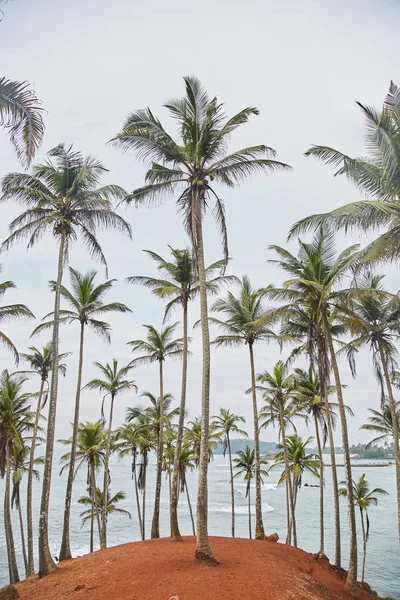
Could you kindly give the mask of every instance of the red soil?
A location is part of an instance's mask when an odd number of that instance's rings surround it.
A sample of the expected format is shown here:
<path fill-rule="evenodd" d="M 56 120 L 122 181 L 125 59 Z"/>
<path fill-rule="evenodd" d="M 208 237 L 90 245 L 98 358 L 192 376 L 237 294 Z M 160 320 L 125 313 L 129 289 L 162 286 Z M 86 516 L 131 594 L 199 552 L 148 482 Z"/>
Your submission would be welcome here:
<path fill-rule="evenodd" d="M 168 539 L 152 540 L 121 545 L 78 558 L 62 562 L 56 572 L 40 580 L 32 577 L 16 586 L 22 600 L 144 600 L 168 600 L 175 595 L 185 600 L 349 600 L 353 597 L 344 590 L 344 582 L 331 566 L 316 561 L 312 554 L 282 544 L 242 539 L 214 537 L 211 541 L 213 549 L 221 564 L 215 568 L 194 561 L 195 538 L 185 538 L 183 543 L 175 543 Z M 377 597 L 359 589 L 357 596 L 358 600 L 371 600 Z"/>

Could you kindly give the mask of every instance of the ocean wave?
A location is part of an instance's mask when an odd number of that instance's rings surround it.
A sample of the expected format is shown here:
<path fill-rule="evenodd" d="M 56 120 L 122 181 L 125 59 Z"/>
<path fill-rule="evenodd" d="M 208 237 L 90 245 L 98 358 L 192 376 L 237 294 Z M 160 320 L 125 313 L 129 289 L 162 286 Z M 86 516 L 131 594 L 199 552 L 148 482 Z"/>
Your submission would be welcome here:
<path fill-rule="evenodd" d="M 209 513 L 231 513 L 231 507 L 226 504 L 215 504 L 210 506 L 209 507 Z M 248 505 L 239 506 L 235 505 L 235 514 L 240 515 L 248 515 Z M 263 512 L 271 512 L 275 509 L 267 503 L 263 503 L 262 508 Z M 255 507 L 253 504 L 251 507 L 251 514 L 255 516 Z"/>

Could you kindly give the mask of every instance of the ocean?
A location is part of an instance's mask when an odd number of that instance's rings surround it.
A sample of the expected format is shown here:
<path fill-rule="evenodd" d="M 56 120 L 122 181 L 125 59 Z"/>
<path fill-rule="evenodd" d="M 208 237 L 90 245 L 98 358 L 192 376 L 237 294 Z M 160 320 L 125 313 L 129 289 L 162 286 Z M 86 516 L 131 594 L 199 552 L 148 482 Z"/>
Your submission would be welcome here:
<path fill-rule="evenodd" d="M 370 538 L 367 546 L 366 581 L 383 597 L 387 596 L 400 600 L 400 556 L 396 517 L 395 467 L 356 466 L 366 461 L 353 460 L 353 477 L 358 479 L 364 471 L 371 488 L 381 487 L 390 494 L 380 498 L 378 506 L 370 508 Z M 108 523 L 108 545 L 115 545 L 140 539 L 130 461 L 128 457 L 119 461 L 114 455 L 111 460 L 111 493 L 124 490 L 128 497 L 118 505 L 131 512 L 132 518 L 119 514 L 110 515 Z M 209 466 L 209 535 L 231 536 L 231 515 L 228 458 L 217 454 Z M 298 545 L 306 551 L 315 552 L 319 551 L 319 488 L 304 487 L 304 483 L 319 483 L 312 475 L 306 475 L 299 493 L 296 512 Z M 264 526 L 267 534 L 277 532 L 283 542 L 286 533 L 285 488 L 277 486 L 281 470 L 274 468 L 264 480 L 262 498 Z M 49 525 L 51 551 L 58 557 L 61 537 L 66 475 L 59 476 L 59 459 L 63 450 L 56 447 L 54 462 Z M 86 473 L 83 468 L 75 480 L 71 520 L 71 534 L 72 552 L 75 557 L 89 552 L 89 524 L 81 526 L 80 513 L 83 509 L 76 501 L 79 496 L 86 495 Z M 325 552 L 332 561 L 334 556 L 334 532 L 332 487 L 330 468 L 325 467 L 325 506 Z M 236 537 L 248 537 L 248 512 L 245 494 L 246 483 L 236 477 L 235 482 Z M 4 480 L 0 482 L 0 587 L 8 583 L 8 574 L 3 515 Z M 146 537 L 150 537 L 155 478 L 155 457 L 151 456 L 149 461 L 146 518 Z M 168 482 L 164 476 L 160 514 L 160 532 L 162 536 L 169 536 L 169 515 Z M 348 527 L 346 499 L 341 499 L 342 545 L 343 567 L 347 567 L 348 547 Z M 191 535 L 192 531 L 186 496 L 182 493 L 179 506 L 179 520 L 182 535 Z M 13 510 L 13 527 L 21 579 L 24 574 L 17 510 Z M 188 474 L 188 483 L 194 513 L 196 508 L 197 471 Z M 34 517 L 37 523 L 41 488 L 41 483 L 34 483 L 35 512 Z M 361 531 L 357 513 L 357 524 L 359 532 L 359 560 L 361 565 Z M 338 481 L 344 480 L 344 469 L 339 466 Z M 23 487 L 21 497 L 25 511 L 25 491 Z M 254 486 L 250 491 L 254 500 Z M 254 510 L 253 506 L 253 530 L 254 534 Z"/>

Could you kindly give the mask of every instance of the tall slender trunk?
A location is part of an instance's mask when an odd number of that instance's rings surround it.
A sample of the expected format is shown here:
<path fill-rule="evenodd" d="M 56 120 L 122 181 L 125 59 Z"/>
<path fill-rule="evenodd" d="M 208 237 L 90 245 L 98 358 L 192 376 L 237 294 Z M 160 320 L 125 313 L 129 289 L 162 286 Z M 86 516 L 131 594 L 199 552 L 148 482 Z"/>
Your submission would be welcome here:
<path fill-rule="evenodd" d="M 187 483 L 186 476 L 185 478 L 185 488 L 188 505 L 191 520 L 193 536 L 197 535 L 196 534 L 192 508 L 190 499 L 188 486 Z"/>
<path fill-rule="evenodd" d="M 354 591 L 357 585 L 357 544 L 354 499 L 352 480 L 352 476 L 348 437 L 347 422 L 342 391 L 341 381 L 332 338 L 329 324 L 325 313 L 323 318 L 325 334 L 328 344 L 331 359 L 331 363 L 334 376 L 341 423 L 345 470 L 348 503 L 349 531 L 350 536 L 349 543 L 350 547 L 349 562 L 349 567 L 346 582 L 346 586 L 349 590 Z"/>
<path fill-rule="evenodd" d="M 365 570 L 366 557 L 367 543 L 365 527 L 364 520 L 364 516 L 363 511 L 360 506 L 361 523 L 363 542 L 363 549 L 362 570 L 362 574 L 361 581 L 363 584 L 364 580 Z"/>
<path fill-rule="evenodd" d="M 179 480 L 180 462 L 184 426 L 186 399 L 187 375 L 188 351 L 188 301 L 186 297 L 183 302 L 183 346 L 182 369 L 181 395 L 179 416 L 175 451 L 174 456 L 172 483 L 172 491 L 170 505 L 170 531 L 171 539 L 175 541 L 182 541 L 182 537 L 180 533 L 178 521 Z"/>
<path fill-rule="evenodd" d="M 255 485 L 256 489 L 255 516 L 255 539 L 261 540 L 265 540 L 265 533 L 263 524 L 262 511 L 261 475 L 260 458 L 259 433 L 259 422 L 256 392 L 255 367 L 254 363 L 253 342 L 248 343 L 250 360 L 251 380 L 254 428 L 254 440 L 255 462 Z"/>
<path fill-rule="evenodd" d="M 19 490 L 18 493 L 18 509 L 20 529 L 21 541 L 22 551 L 24 563 L 26 577 L 28 577 L 28 562 L 26 546 L 25 540 L 25 536 L 23 520 L 21 503 Z"/>
<path fill-rule="evenodd" d="M 393 427 L 393 435 L 395 459 L 396 482 L 397 498 L 397 509 L 398 527 L 399 539 L 400 537 L 400 457 L 399 438 L 398 423 L 396 411 L 396 404 L 393 396 L 393 392 L 388 367 L 387 360 L 382 347 L 380 344 L 379 348 L 382 365 L 389 399 L 389 403 Z"/>
<path fill-rule="evenodd" d="M 47 428 L 47 434 L 45 460 L 42 481 L 42 492 L 39 522 L 39 576 L 42 577 L 56 570 L 56 565 L 50 552 L 48 534 L 49 507 L 55 430 L 58 389 L 59 365 L 59 324 L 60 302 L 60 290 L 62 281 L 65 245 L 65 233 L 62 232 L 60 241 L 58 261 L 58 270 L 55 294 L 54 323 L 53 328 L 52 351 L 52 365 L 50 395 Z"/>
<path fill-rule="evenodd" d="M 232 537 L 235 538 L 235 511 L 234 492 L 233 469 L 232 460 L 231 447 L 229 433 L 228 431 L 227 436 L 228 451 L 229 459 L 230 473 L 231 495 L 232 520 L 232 524 L 231 529 L 232 533 Z"/>
<path fill-rule="evenodd" d="M 146 526 L 145 518 L 146 498 L 146 489 L 147 467 L 147 453 L 145 450 L 143 457 L 143 462 L 144 460 L 143 466 L 144 470 L 143 475 L 143 487 L 142 510 L 142 539 L 144 542 L 145 538 L 145 534 Z"/>
<path fill-rule="evenodd" d="M 249 482 L 248 493 L 248 516 L 249 534 L 249 538 L 252 539 L 251 519 L 251 499 L 250 484 Z"/>
<path fill-rule="evenodd" d="M 39 419 L 41 410 L 42 400 L 45 382 L 45 378 L 42 378 L 40 388 L 36 409 L 34 426 L 31 443 L 29 463 L 27 485 L 27 535 L 28 557 L 28 566 L 26 575 L 28 577 L 34 574 L 34 552 L 33 529 L 33 513 L 32 506 L 33 484 L 33 477 L 35 453 Z"/>
<path fill-rule="evenodd" d="M 107 435 L 106 452 L 105 451 L 104 468 L 103 495 L 102 515 L 101 524 L 101 529 L 100 548 L 103 549 L 107 547 L 107 508 L 108 500 L 109 478 L 109 460 L 111 443 L 112 423 L 115 393 L 111 393 L 111 398 L 109 418 L 109 423 Z"/>
<path fill-rule="evenodd" d="M 76 393 L 75 402 L 75 407 L 70 459 L 68 473 L 65 502 L 62 540 L 59 559 L 61 561 L 72 557 L 70 546 L 70 517 L 75 465 L 76 453 L 76 448 L 79 425 L 80 398 L 82 383 L 83 359 L 84 337 L 84 332 L 85 324 L 81 321 L 80 330 L 79 359 L 78 364 L 78 372 Z"/>
<path fill-rule="evenodd" d="M 286 485 L 288 488 L 289 503 L 290 511 L 290 524 L 289 529 L 291 529 L 293 533 L 293 545 L 297 548 L 297 536 L 295 516 L 295 512 L 293 490 L 291 480 L 290 472 L 288 455 L 286 443 L 286 437 L 282 403 L 279 401 L 279 416 L 282 439 L 283 450 L 284 454 L 285 472 Z M 288 538 L 291 538 L 291 534 L 289 534 Z"/>
<path fill-rule="evenodd" d="M 134 481 L 135 493 L 137 508 L 140 533 L 141 538 L 143 539 L 143 527 L 141 513 L 139 495 L 137 479 L 136 472 L 136 448 L 134 448 L 133 453 L 132 472 Z"/>
<path fill-rule="evenodd" d="M 151 538 L 160 538 L 159 527 L 160 497 L 161 493 L 162 477 L 163 449 L 164 409 L 163 375 L 163 359 L 159 359 L 159 384 L 160 388 L 159 407 L 159 416 L 160 420 L 159 427 L 157 445 L 157 460 L 156 483 L 154 508 L 151 531 Z"/>
<path fill-rule="evenodd" d="M 196 558 L 206 562 L 211 565 L 215 565 L 219 563 L 212 550 L 208 536 L 208 475 L 209 441 L 210 395 L 210 344 L 207 299 L 206 276 L 204 260 L 204 253 L 202 229 L 202 214 L 198 195 L 196 195 L 197 226 L 197 260 L 200 294 L 200 310 L 202 337 L 202 351 L 203 355 L 202 376 L 202 394 L 201 427 L 200 456 L 198 468 L 198 485 L 196 523 L 197 542 L 195 554 Z"/>
<path fill-rule="evenodd" d="M 320 552 L 323 553 L 324 551 L 324 485 L 323 464 L 323 460 L 322 449 L 319 430 L 318 421 L 316 416 L 314 413 L 314 420 L 316 436 L 317 443 L 318 453 L 320 464 L 320 527 Z"/>
<path fill-rule="evenodd" d="M 337 472 L 334 440 L 332 418 L 330 409 L 327 389 L 329 372 L 330 368 L 328 364 L 329 363 L 326 351 L 325 342 L 323 345 L 323 339 L 320 338 L 318 344 L 318 367 L 321 389 L 321 395 L 325 405 L 325 409 L 329 442 L 333 490 L 334 510 L 335 540 L 335 565 L 341 568 L 341 539 L 340 516 L 339 490 Z"/>
<path fill-rule="evenodd" d="M 290 510 L 289 491 L 289 487 L 286 483 L 285 487 L 286 493 L 286 516 L 287 530 L 287 534 L 285 542 L 286 545 L 291 545 L 292 528 L 292 524 L 290 516 Z"/>
<path fill-rule="evenodd" d="M 92 495 L 94 508 L 97 523 L 99 543 L 100 543 L 101 537 L 101 521 L 100 517 L 99 510 L 96 500 L 96 488 L 97 490 L 96 480 L 95 467 L 93 462 L 91 466 L 92 473 L 93 491 L 92 490 L 93 497 Z"/>
<path fill-rule="evenodd" d="M 95 495 L 95 491 L 93 479 L 93 465 L 89 465 L 89 490 L 91 501 L 91 511 L 90 534 L 90 553 L 93 553 L 94 547 L 94 515 Z"/>
<path fill-rule="evenodd" d="M 10 497 L 11 473 L 10 448 L 10 442 L 6 440 L 5 449 L 5 458 L 6 462 L 5 466 L 6 476 L 4 496 L 4 508 L 3 512 L 8 561 L 10 585 L 16 583 L 20 580 L 18 570 L 16 558 L 14 541 L 11 518 Z"/>

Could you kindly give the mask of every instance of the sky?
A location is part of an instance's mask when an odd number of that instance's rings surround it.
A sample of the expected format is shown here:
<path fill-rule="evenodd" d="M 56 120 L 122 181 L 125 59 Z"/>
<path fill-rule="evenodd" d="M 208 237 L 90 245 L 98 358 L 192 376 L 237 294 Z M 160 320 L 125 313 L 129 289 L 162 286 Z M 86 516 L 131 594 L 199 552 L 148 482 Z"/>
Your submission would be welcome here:
<path fill-rule="evenodd" d="M 268 245 L 277 244 L 296 252 L 297 242 L 286 243 L 288 228 L 299 218 L 361 198 L 355 188 L 345 179 L 333 178 L 333 170 L 302 154 L 313 144 L 329 145 L 354 156 L 364 154 L 364 122 L 355 100 L 377 107 L 381 106 L 391 80 L 398 77 L 399 0 L 317 0 L 276 2 L 272 0 L 227 1 L 149 0 L 145 2 L 90 0 L 10 0 L 1 4 L 4 14 L 0 26 L 1 73 L 8 79 L 31 82 L 45 109 L 46 134 L 35 162 L 42 162 L 47 152 L 61 142 L 100 159 L 108 169 L 101 183 L 116 183 L 130 191 L 142 185 L 146 166 L 106 144 L 120 129 L 128 112 L 149 106 L 173 135 L 176 127 L 162 107 L 168 100 L 183 94 L 183 75 L 197 75 L 211 94 L 224 103 L 228 115 L 254 104 L 261 112 L 231 138 L 231 150 L 262 143 L 276 148 L 278 159 L 293 166 L 293 172 L 255 176 L 234 189 L 219 189 L 226 204 L 230 257 L 229 274 L 248 275 L 255 287 L 281 283 L 284 275 L 265 261 L 273 256 Z M 124 365 L 133 358 L 127 342 L 145 336 L 144 324 L 162 325 L 163 305 L 146 290 L 123 282 L 130 275 L 157 275 L 154 263 L 141 251 L 148 248 L 168 258 L 169 245 L 182 249 L 190 244 L 171 198 L 157 208 L 119 209 L 133 228 L 133 241 L 112 232 L 98 232 L 109 266 L 109 277 L 117 279 L 106 300 L 126 302 L 133 314 L 109 317 L 113 332 L 110 346 L 88 332 L 85 352 L 84 383 L 97 376 L 93 361 L 104 363 L 115 357 Z M 28 251 L 22 244 L 3 254 L 1 280 L 13 280 L 18 288 L 7 293 L 5 303 L 25 302 L 38 320 L 7 323 L 2 327 L 22 353 L 29 345 L 43 346 L 50 338 L 46 333 L 30 340 L 31 331 L 54 306 L 47 282 L 56 276 L 57 246 L 49 236 Z M 212 349 L 211 415 L 225 407 L 245 417 L 251 435 L 252 413 L 250 398 L 244 394 L 250 383 L 248 349 Z M 368 442 L 370 435 L 358 429 L 368 416 L 368 408 L 378 408 L 380 396 L 368 351 L 358 357 L 358 376 L 354 381 L 346 364 L 341 362 L 346 402 L 352 407 L 356 418 L 349 420 L 350 443 Z M 70 352 L 67 377 L 60 380 L 56 437 L 69 436 L 75 394 L 79 325 L 74 323 L 61 329 L 60 351 Z M 143 405 L 142 391 L 158 392 L 158 365 L 149 365 L 131 371 L 140 391 L 117 398 L 114 424 L 122 424 L 127 406 Z M 193 332 L 189 365 L 187 407 L 189 420 L 201 413 L 201 343 L 199 330 Z M 210 264 L 221 257 L 221 242 L 213 220 L 208 216 L 204 222 L 206 262 Z M 287 356 L 288 349 L 281 354 L 276 344 L 255 346 L 256 372 L 271 369 L 276 361 Z M 22 169 L 4 131 L 0 130 L 0 176 Z M 70 252 L 70 265 L 82 272 L 98 270 L 97 281 L 105 281 L 104 267 L 91 261 L 79 243 Z M 85 390 L 82 394 L 81 421 L 98 419 L 100 415 L 101 394 Z M 165 362 L 165 389 L 179 401 L 181 369 L 180 361 Z M 9 203 L 0 205 L 0 239 L 6 239 L 9 223 L 22 209 Z M 387 288 L 398 290 L 396 268 L 385 267 Z M 0 348 L 0 368 L 15 369 L 10 355 Z M 190 325 L 198 319 L 198 303 L 192 303 L 189 316 Z M 339 239 L 339 245 L 369 241 L 367 237 Z M 262 433 L 262 439 L 276 442 L 278 433 L 271 429 Z M 33 378 L 26 388 L 34 390 L 39 384 Z M 299 433 L 308 435 L 304 425 L 299 425 Z M 177 311 L 170 322 L 181 319 Z M 336 431 L 336 442 L 340 445 L 340 431 Z"/>

